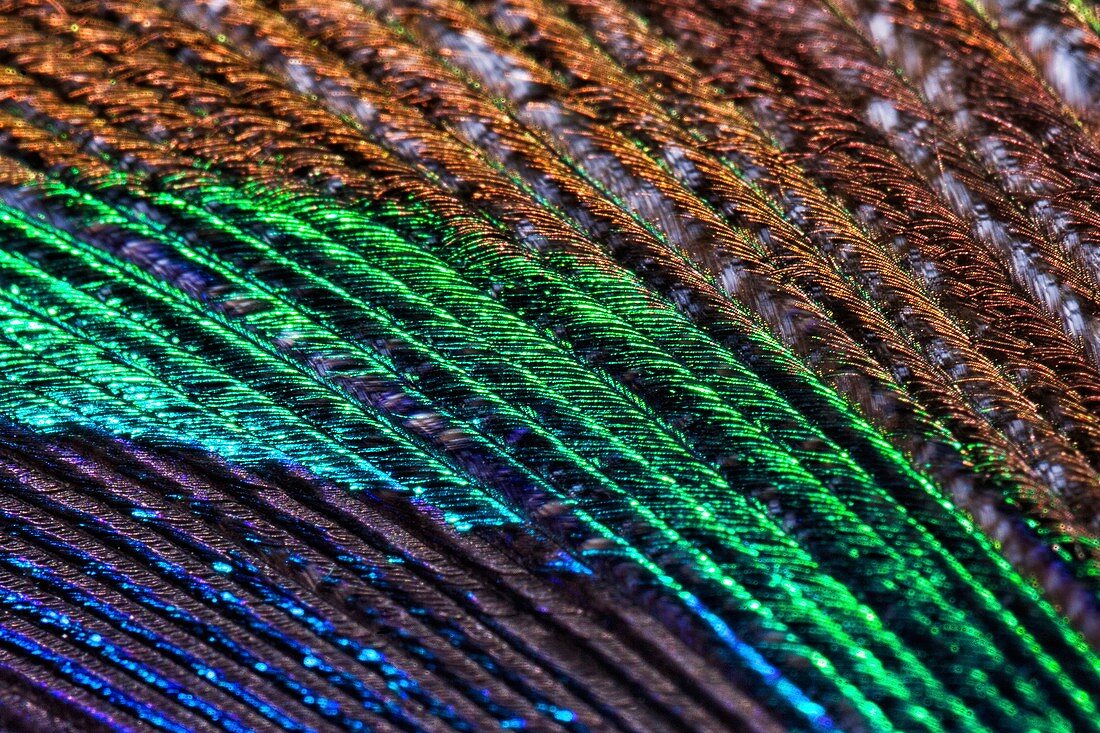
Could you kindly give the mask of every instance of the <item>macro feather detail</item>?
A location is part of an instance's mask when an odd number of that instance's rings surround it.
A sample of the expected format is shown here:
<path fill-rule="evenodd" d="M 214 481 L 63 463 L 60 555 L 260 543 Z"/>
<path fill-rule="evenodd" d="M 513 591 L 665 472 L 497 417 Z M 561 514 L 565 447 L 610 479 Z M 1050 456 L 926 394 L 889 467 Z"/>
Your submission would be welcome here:
<path fill-rule="evenodd" d="M 0 526 L 0 731 L 148 731 L 1087 731 L 1100 729 L 1100 222 L 1097 213 L 1100 25 L 1088 2 L 839 0 L 0 0 Z"/>

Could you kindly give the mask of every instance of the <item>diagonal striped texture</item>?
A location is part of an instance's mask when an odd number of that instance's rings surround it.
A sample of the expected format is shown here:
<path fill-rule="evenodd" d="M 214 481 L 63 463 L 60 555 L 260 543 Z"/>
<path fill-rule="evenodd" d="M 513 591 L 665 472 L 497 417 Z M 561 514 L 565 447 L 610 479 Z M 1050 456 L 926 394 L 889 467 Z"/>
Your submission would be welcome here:
<path fill-rule="evenodd" d="M 760 731 L 1085 732 L 1100 727 L 1100 19 L 1088 0 L 0 0 L 0 693 L 0 731 Z"/>

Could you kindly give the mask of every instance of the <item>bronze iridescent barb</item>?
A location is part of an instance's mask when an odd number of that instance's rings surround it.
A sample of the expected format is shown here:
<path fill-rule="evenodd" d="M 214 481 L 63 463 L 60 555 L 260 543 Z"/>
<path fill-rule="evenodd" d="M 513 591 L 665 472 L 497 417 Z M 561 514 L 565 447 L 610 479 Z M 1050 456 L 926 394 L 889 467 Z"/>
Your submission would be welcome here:
<path fill-rule="evenodd" d="M 1060 731 L 1099 730 L 1100 546 L 1100 284 L 1096 95 L 1100 24 L 1086 3 L 709 0 L 0 0 L 0 525 L 0 729 L 86 731 Z"/>

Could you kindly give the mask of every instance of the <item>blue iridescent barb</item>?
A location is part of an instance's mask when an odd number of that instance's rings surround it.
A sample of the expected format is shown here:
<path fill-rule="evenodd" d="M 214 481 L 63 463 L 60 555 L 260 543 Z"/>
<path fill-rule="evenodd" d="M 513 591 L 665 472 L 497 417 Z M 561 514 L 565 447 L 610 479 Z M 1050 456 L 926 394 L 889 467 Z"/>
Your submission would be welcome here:
<path fill-rule="evenodd" d="M 1100 23 L 1081 0 L 1025 7 L 997 0 L 792 2 L 719 0 L 22 0 L 0 3 L 0 519 L 0 730 L 161 731 L 1087 731 L 1100 729 L 1100 512 L 1100 223 L 1093 209 L 1100 172 Z"/>

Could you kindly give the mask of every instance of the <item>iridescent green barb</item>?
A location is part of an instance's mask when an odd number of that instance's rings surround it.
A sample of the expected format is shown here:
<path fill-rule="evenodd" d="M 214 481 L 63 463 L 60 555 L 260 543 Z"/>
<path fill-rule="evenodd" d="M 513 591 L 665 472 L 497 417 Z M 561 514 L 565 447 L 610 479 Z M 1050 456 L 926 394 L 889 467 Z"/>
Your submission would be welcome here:
<path fill-rule="evenodd" d="M 1095 230 L 1088 193 L 1098 177 L 1087 89 L 1044 63 L 1072 49 L 1075 70 L 1090 68 L 1095 31 L 1073 5 L 1015 15 L 1011 3 L 804 2 L 805 29 L 768 1 L 751 14 L 736 0 L 607 3 L 531 0 L 229 0 L 24 0 L 0 8 L 0 253 L 0 522 L 9 541 L 0 554 L 0 727 L 84 730 L 609 730 L 1098 731 L 1100 526 L 1093 502 L 1100 494 L 1100 383 L 1093 326 L 1100 293 L 1084 241 Z M 1047 43 L 1041 33 L 1055 20 L 1075 28 L 1072 45 Z M 983 74 L 956 46 L 994 65 Z"/>

